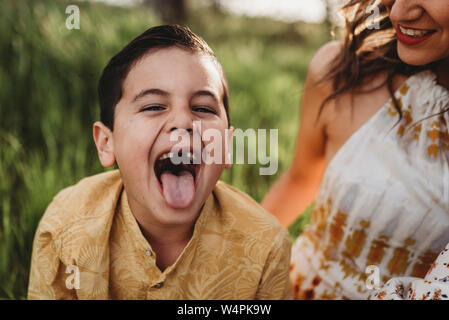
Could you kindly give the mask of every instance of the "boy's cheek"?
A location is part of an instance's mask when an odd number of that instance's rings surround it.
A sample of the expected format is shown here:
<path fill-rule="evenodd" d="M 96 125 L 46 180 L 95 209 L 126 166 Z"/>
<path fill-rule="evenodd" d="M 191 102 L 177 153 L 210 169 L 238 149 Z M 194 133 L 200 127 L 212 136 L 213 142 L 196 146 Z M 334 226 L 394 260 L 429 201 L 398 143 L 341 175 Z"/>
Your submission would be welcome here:
<path fill-rule="evenodd" d="M 228 128 L 228 123 L 226 118 L 216 117 L 212 117 L 214 118 L 199 120 L 201 121 L 194 121 L 201 126 L 201 130 L 203 134 L 205 130 L 218 130 L 224 132 L 224 130 Z"/>
<path fill-rule="evenodd" d="M 228 129 L 224 129 L 222 128 L 218 129 L 215 127 L 210 127 L 203 131 L 202 136 L 203 147 L 202 154 L 202 161 L 206 162 L 206 164 L 211 164 L 226 165 L 230 163 L 230 157 L 232 150 L 232 142 L 233 132 L 232 128 Z M 228 167 L 224 166 L 220 169 L 224 169 Z"/>
<path fill-rule="evenodd" d="M 148 130 L 148 127 L 143 127 L 137 126 L 133 128 L 128 127 L 127 130 L 123 130 L 119 135 L 118 139 L 115 139 L 116 143 L 116 148 L 117 152 L 131 157 L 138 157 L 145 154 L 145 158 L 147 158 L 148 153 L 151 149 L 151 147 L 154 143 L 156 136 L 155 138 L 154 130 Z"/>
<path fill-rule="evenodd" d="M 205 180 L 204 182 L 207 187 L 207 188 L 212 189 L 220 178 L 225 168 L 225 165 L 221 164 L 207 164 L 209 165 L 205 165 L 206 173 L 204 176 Z"/>

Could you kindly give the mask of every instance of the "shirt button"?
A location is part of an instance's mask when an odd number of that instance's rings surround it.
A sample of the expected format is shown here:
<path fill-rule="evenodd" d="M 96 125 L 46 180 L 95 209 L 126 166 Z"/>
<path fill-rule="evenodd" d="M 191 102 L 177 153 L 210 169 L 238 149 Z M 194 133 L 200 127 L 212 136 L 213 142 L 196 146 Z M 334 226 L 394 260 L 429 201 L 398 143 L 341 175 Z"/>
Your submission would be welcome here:
<path fill-rule="evenodd" d="M 147 256 L 152 256 L 152 254 L 151 250 L 147 249 L 146 248 L 145 252 Z"/>
<path fill-rule="evenodd" d="M 159 282 L 161 283 L 156 283 L 158 284 L 154 285 L 154 288 L 158 289 L 162 287 L 163 286 L 163 282 Z"/>

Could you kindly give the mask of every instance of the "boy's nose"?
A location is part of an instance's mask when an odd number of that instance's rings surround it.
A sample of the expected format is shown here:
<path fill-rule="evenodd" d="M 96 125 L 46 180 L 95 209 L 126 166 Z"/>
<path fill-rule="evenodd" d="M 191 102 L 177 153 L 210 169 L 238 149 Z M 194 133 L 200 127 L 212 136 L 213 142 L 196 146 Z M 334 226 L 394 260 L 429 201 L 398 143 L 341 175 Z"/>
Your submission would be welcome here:
<path fill-rule="evenodd" d="M 191 128 L 184 128 L 172 127 L 170 130 L 170 132 L 180 129 L 183 129 L 190 133 L 194 132 L 193 131 L 193 129 Z"/>
<path fill-rule="evenodd" d="M 184 110 L 176 109 L 178 110 L 173 110 L 170 120 L 167 127 L 170 133 L 171 131 L 182 129 L 180 130 L 185 130 L 190 133 L 194 132 L 193 131 L 193 119 L 191 115 L 190 108 L 188 109 L 190 110 Z"/>

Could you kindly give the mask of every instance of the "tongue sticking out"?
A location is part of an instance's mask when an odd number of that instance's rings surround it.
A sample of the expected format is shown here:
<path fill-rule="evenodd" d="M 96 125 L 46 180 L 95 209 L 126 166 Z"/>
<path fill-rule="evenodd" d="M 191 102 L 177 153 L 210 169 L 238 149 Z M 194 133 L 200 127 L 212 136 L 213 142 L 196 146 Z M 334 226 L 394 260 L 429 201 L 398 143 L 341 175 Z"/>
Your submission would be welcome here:
<path fill-rule="evenodd" d="M 161 178 L 163 193 L 163 195 L 168 205 L 173 208 L 185 208 L 189 206 L 193 200 L 195 192 L 194 178 L 190 172 L 186 171 L 180 172 L 178 176 L 173 174 L 168 171 L 162 172 Z"/>

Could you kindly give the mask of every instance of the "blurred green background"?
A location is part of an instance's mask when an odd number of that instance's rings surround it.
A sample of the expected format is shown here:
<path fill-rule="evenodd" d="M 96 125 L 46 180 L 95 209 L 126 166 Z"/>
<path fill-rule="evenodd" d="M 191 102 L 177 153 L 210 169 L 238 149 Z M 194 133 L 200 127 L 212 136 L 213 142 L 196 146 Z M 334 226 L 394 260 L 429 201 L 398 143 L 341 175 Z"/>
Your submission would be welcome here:
<path fill-rule="evenodd" d="M 92 123 L 100 118 L 97 97 L 97 83 L 101 72 L 108 60 L 133 38 L 148 28 L 166 22 L 167 18 L 151 7 L 119 7 L 97 2 L 26 0 L 2 0 L 0 4 L 0 246 L 0 299 L 25 299 L 33 237 L 40 218 L 55 194 L 63 188 L 73 184 L 84 177 L 104 171 L 98 160 L 92 137 Z M 286 23 L 266 18 L 252 18 L 228 14 L 214 5 L 205 5 L 203 0 L 202 5 L 190 4 L 182 21 L 208 42 L 224 66 L 230 86 L 230 109 L 232 125 L 236 128 L 254 128 L 279 129 L 279 170 L 275 176 L 259 176 L 259 165 L 235 165 L 223 175 L 222 179 L 246 192 L 260 202 L 270 186 L 288 166 L 292 157 L 299 118 L 299 104 L 308 64 L 315 51 L 331 38 L 327 24 Z M 78 4 L 81 13 L 80 30 L 67 30 L 65 23 L 68 16 L 65 11 L 68 4 Z M 289 228 L 293 238 L 301 232 L 309 217 L 307 213 Z"/>

